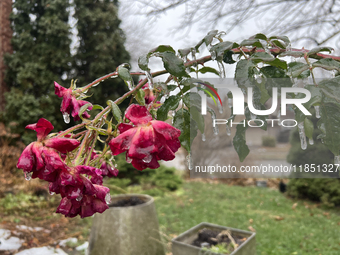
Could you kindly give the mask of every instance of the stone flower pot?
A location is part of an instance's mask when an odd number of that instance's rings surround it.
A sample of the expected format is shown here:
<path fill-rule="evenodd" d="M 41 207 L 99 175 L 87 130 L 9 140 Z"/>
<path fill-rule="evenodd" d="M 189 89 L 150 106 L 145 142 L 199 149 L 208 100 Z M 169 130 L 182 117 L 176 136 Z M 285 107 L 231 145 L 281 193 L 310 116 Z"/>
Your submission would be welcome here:
<path fill-rule="evenodd" d="M 151 196 L 140 194 L 129 194 L 127 195 L 118 195 L 113 197 L 108 209 L 103 214 L 95 214 L 90 235 L 88 253 L 90 255 L 163 255 L 165 254 L 163 245 L 160 238 L 158 220 L 154 204 L 154 200 Z M 132 197 L 137 197 L 145 202 L 139 205 L 123 207 L 112 207 L 112 205 L 118 201 Z"/>
<path fill-rule="evenodd" d="M 238 248 L 228 255 L 256 255 L 256 248 L 255 233 L 227 227 L 217 225 L 203 222 L 196 226 L 179 235 L 179 236 L 172 240 L 172 251 L 173 255 L 224 255 L 219 253 L 210 252 L 208 251 L 193 245 L 191 245 L 194 240 L 198 237 L 198 232 L 204 228 L 221 231 L 226 230 L 230 230 L 232 235 L 236 234 L 236 235 L 247 238 Z"/>

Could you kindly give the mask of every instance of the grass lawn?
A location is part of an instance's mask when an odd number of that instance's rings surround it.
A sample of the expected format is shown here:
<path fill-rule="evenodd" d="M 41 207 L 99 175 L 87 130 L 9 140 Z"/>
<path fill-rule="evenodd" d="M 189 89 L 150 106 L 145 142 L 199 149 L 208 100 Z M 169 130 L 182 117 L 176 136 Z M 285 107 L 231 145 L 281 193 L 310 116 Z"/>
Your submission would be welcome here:
<path fill-rule="evenodd" d="M 157 199 L 156 203 L 161 229 L 169 238 L 179 234 L 201 222 L 208 222 L 240 229 L 247 230 L 250 225 L 256 230 L 257 254 L 271 254 L 276 255 L 299 254 L 320 254 L 325 255 L 340 254 L 340 216 L 339 211 L 321 209 L 315 204 L 289 199 L 278 191 L 265 188 L 230 186 L 222 184 L 214 184 L 195 182 L 186 182 L 182 190 Z"/>

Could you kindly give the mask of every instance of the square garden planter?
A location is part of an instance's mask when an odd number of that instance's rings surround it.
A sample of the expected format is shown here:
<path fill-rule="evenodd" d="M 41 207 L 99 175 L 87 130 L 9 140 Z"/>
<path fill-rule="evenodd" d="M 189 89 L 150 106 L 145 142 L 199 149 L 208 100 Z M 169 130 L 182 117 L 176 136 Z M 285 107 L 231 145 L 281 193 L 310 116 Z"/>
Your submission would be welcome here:
<path fill-rule="evenodd" d="M 193 245 L 192 244 L 195 239 L 198 238 L 198 232 L 204 228 L 212 230 L 222 231 L 225 230 L 229 230 L 232 235 L 236 235 L 247 239 L 231 253 L 227 255 L 256 255 L 256 242 L 255 237 L 256 233 L 251 232 L 232 228 L 221 226 L 209 223 L 205 223 L 203 222 L 196 226 L 179 235 L 179 236 L 172 240 L 172 251 L 173 255 L 203 255 L 207 254 L 212 255 L 223 255 L 219 253 L 210 252 L 208 251 Z"/>

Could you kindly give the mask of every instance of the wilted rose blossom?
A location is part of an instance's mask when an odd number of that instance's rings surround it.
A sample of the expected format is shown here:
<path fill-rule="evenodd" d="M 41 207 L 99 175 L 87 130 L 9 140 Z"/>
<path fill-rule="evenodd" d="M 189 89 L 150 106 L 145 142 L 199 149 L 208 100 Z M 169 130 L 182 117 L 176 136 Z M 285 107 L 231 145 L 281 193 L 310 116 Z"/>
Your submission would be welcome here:
<path fill-rule="evenodd" d="M 179 138 L 181 131 L 162 121 L 153 120 L 151 115 L 148 111 L 146 107 L 133 104 L 126 109 L 125 117 L 131 121 L 133 125 L 129 124 L 120 124 L 118 128 L 120 132 L 120 135 L 110 141 L 109 144 L 113 155 L 117 155 L 126 151 L 126 158 L 127 162 L 132 164 L 136 169 L 141 170 L 148 168 L 154 169 L 159 167 L 158 159 L 167 161 L 175 159 L 175 153 L 180 147 L 180 143 Z"/>
<path fill-rule="evenodd" d="M 47 134 L 52 131 L 54 127 L 47 119 L 41 118 L 37 123 L 26 126 L 27 129 L 31 129 L 37 131 L 37 142 L 33 142 L 26 147 L 22 153 L 19 159 L 17 164 L 17 168 L 23 169 L 24 173 L 32 173 L 34 178 L 38 177 L 45 180 L 50 181 L 54 180 L 56 173 L 53 173 L 57 170 L 64 170 L 66 166 L 60 157 L 58 152 L 62 153 L 66 153 L 73 150 L 81 144 L 76 139 L 62 138 L 57 137 L 48 139 L 46 139 Z"/>
<path fill-rule="evenodd" d="M 119 170 L 117 169 L 113 166 L 112 165 L 111 161 L 106 161 L 105 159 L 101 159 L 100 161 L 101 165 L 100 168 L 102 171 L 102 176 L 113 177 L 117 177 Z M 92 160 L 99 157 L 100 156 L 93 151 L 91 154 L 91 160 Z"/>
<path fill-rule="evenodd" d="M 54 82 L 55 88 L 55 93 L 58 97 L 62 97 L 63 98 L 60 111 L 64 114 L 71 114 L 75 121 L 80 120 L 79 113 L 80 108 L 84 105 L 90 103 L 87 101 L 75 99 L 77 98 L 72 94 L 72 90 L 71 88 L 67 89 L 63 87 L 56 82 Z M 86 111 L 81 115 L 85 118 L 89 118 L 90 116 Z M 93 107 L 92 105 L 87 109 L 91 110 Z"/>

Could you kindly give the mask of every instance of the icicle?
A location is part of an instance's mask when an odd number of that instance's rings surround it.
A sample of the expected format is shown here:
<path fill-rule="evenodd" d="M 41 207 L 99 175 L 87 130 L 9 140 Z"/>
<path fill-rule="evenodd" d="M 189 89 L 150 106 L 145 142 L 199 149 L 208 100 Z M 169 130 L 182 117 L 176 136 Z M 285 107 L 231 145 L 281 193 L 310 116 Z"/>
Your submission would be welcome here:
<path fill-rule="evenodd" d="M 132 80 L 128 81 L 130 80 L 126 81 L 127 84 L 130 91 L 134 89 L 134 84 Z"/>
<path fill-rule="evenodd" d="M 320 111 L 320 107 L 318 106 L 314 106 L 315 110 L 316 118 L 321 118 Z"/>
<path fill-rule="evenodd" d="M 218 109 L 220 114 L 224 113 L 223 112 L 223 108 L 221 104 L 218 104 Z"/>
<path fill-rule="evenodd" d="M 93 83 L 92 87 L 95 87 L 99 85 L 101 83 L 99 82 L 94 84 Z"/>
<path fill-rule="evenodd" d="M 145 74 L 148 80 L 148 85 L 150 90 L 153 90 L 153 79 L 151 73 L 149 71 L 145 71 Z"/>
<path fill-rule="evenodd" d="M 68 113 L 63 113 L 63 117 L 64 121 L 66 124 L 70 123 L 70 117 Z"/>
<path fill-rule="evenodd" d="M 24 174 L 26 180 L 29 181 L 31 180 L 32 176 L 33 173 L 31 172 L 27 173 Z"/>
<path fill-rule="evenodd" d="M 83 196 L 81 193 L 76 199 L 77 202 L 78 200 L 78 202 L 82 200 Z"/>
<path fill-rule="evenodd" d="M 277 116 L 277 117 L 279 121 L 278 122 L 278 126 L 279 126 L 283 125 L 281 123 L 281 112 L 279 109 Z"/>
<path fill-rule="evenodd" d="M 110 193 L 107 193 L 105 197 L 105 200 L 106 204 L 110 204 L 111 202 L 111 197 Z"/>
<path fill-rule="evenodd" d="M 231 109 L 233 105 L 233 99 L 232 98 L 228 98 L 228 107 Z"/>
<path fill-rule="evenodd" d="M 219 134 L 219 130 L 216 124 L 214 128 L 213 126 L 213 133 L 214 135 L 218 135 Z"/>
<path fill-rule="evenodd" d="M 225 70 L 224 66 L 222 62 L 219 61 L 217 62 L 219 69 L 220 78 L 225 78 Z"/>
<path fill-rule="evenodd" d="M 187 156 L 186 158 L 188 169 L 191 170 L 194 168 L 192 158 L 192 156 L 191 151 Z"/>
<path fill-rule="evenodd" d="M 301 147 L 304 151 L 307 147 L 307 144 L 306 137 L 304 129 L 304 125 L 302 121 L 298 126 L 300 139 L 301 145 Z"/>
<path fill-rule="evenodd" d="M 211 53 L 211 58 L 212 60 L 216 60 L 216 56 L 217 58 L 216 54 L 216 53 L 217 52 L 213 51 Z"/>
<path fill-rule="evenodd" d="M 314 140 L 313 139 L 309 139 L 309 143 L 310 145 L 314 145 Z"/>
<path fill-rule="evenodd" d="M 256 119 L 256 115 L 251 112 L 250 115 L 251 120 L 255 120 Z"/>
<path fill-rule="evenodd" d="M 151 154 L 150 154 L 141 160 L 145 163 L 150 163 L 151 162 L 153 157 L 152 156 Z"/>
<path fill-rule="evenodd" d="M 196 64 L 196 49 L 194 48 L 191 49 L 191 54 L 194 61 Z"/>
<path fill-rule="evenodd" d="M 231 134 L 231 130 L 227 122 L 226 127 L 226 131 L 228 136 L 232 135 Z"/>
<path fill-rule="evenodd" d="M 174 118 L 176 114 L 176 112 L 174 111 L 172 111 L 172 118 L 171 121 L 173 125 Z"/>
<path fill-rule="evenodd" d="M 131 158 L 127 156 L 126 158 L 126 162 L 129 163 L 133 162 L 132 161 L 132 158 Z"/>
<path fill-rule="evenodd" d="M 202 137 L 202 141 L 205 142 L 206 140 L 205 134 L 203 132 Z"/>
<path fill-rule="evenodd" d="M 334 164 L 340 164 L 340 155 L 338 155 L 334 157 Z"/>
<path fill-rule="evenodd" d="M 116 78 L 119 77 L 117 76 L 119 75 L 114 75 L 109 78 L 113 78 L 111 79 Z"/>
<path fill-rule="evenodd" d="M 213 125 L 214 123 L 216 119 L 216 115 L 214 111 L 215 110 L 213 110 L 210 108 L 208 108 L 209 113 L 210 112 L 212 120 Z M 215 126 L 213 126 L 213 131 L 214 135 L 218 135 L 219 131 L 218 127 L 217 126 L 216 124 Z"/>

